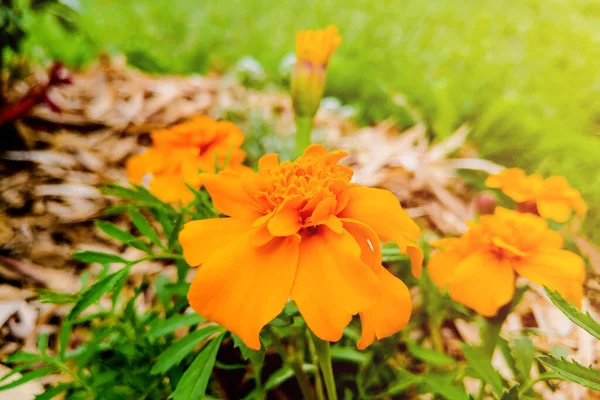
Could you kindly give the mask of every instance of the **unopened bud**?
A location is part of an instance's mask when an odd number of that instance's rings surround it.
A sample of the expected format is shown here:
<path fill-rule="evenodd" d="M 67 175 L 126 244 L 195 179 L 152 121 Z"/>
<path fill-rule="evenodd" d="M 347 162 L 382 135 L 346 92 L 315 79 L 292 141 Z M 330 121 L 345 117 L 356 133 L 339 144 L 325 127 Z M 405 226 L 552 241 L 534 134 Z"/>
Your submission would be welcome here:
<path fill-rule="evenodd" d="M 477 195 L 474 200 L 474 204 L 475 212 L 479 215 L 484 215 L 493 214 L 497 205 L 497 199 L 493 194 L 486 192 Z"/>

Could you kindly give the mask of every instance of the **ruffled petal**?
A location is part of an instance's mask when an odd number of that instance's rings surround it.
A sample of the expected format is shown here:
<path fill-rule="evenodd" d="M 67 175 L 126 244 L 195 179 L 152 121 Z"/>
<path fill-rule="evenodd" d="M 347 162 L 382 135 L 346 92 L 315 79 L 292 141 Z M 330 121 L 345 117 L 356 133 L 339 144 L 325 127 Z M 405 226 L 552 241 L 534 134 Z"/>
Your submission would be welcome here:
<path fill-rule="evenodd" d="M 515 274 L 508 261 L 498 259 L 491 253 L 480 251 L 469 256 L 459 263 L 449 283 L 449 294 L 453 300 L 474 310 L 479 314 L 486 317 L 494 316 L 501 307 L 510 302 L 513 297 L 515 288 Z"/>
<path fill-rule="evenodd" d="M 354 314 L 367 310 L 374 306 L 380 297 L 379 280 L 371 268 L 361 261 L 359 246 L 350 234 L 345 231 L 341 234 L 336 234 L 322 225 L 313 235 L 302 237 L 297 273 L 290 297 L 295 301 L 308 326 L 315 335 L 324 340 L 335 341 L 340 339 L 345 328 Z"/>
<path fill-rule="evenodd" d="M 427 267 L 427 273 L 431 279 L 442 291 L 446 289 L 458 265 L 465 257 L 464 252 L 450 249 L 452 250 L 439 251 L 434 254 L 429 260 Z"/>
<path fill-rule="evenodd" d="M 258 168 L 260 172 L 264 172 L 268 170 L 279 166 L 278 156 L 279 155 L 275 153 L 273 154 L 269 154 L 264 156 L 259 159 L 258 164 Z"/>
<path fill-rule="evenodd" d="M 294 279 L 298 258 L 299 236 L 275 239 L 265 246 L 259 247 L 252 246 L 249 241 L 249 233 L 235 239 L 217 251 L 199 268 L 192 282 L 188 296 L 191 307 L 199 314 L 233 332 L 250 348 L 257 350 L 261 347 L 259 337 L 260 330 L 279 314 L 287 302 Z"/>
<path fill-rule="evenodd" d="M 566 201 L 562 199 L 540 199 L 537 203 L 537 209 L 540 215 L 545 218 L 553 220 L 557 222 L 566 222 L 570 218 L 571 214 L 571 209 L 569 205 Z"/>
<path fill-rule="evenodd" d="M 348 203 L 338 216 L 344 218 L 348 218 L 360 221 L 368 225 L 376 231 L 383 241 L 391 240 L 396 242 L 401 249 L 405 249 L 408 241 L 416 241 L 420 233 L 419 227 L 415 223 L 401 206 L 398 199 L 390 192 L 386 190 L 366 187 L 359 187 L 354 187 L 349 190 L 350 196 Z"/>
<path fill-rule="evenodd" d="M 262 215 L 252 207 L 252 200 L 243 189 L 240 181 L 241 175 L 228 169 L 217 174 L 202 174 L 201 179 L 202 183 L 210 194 L 216 209 L 222 213 L 231 217 L 253 221 Z"/>
<path fill-rule="evenodd" d="M 583 286 L 586 275 L 584 262 L 582 258 L 576 254 L 565 250 L 552 250 L 547 252 L 535 254 L 522 260 L 513 266 L 517 273 L 534 283 L 546 286 L 552 290 L 557 290 L 566 298 L 572 301 L 580 308 L 583 295 Z"/>
<path fill-rule="evenodd" d="M 216 251 L 225 246 L 232 241 L 248 232 L 251 228 L 250 224 L 246 221 L 232 218 L 214 218 L 208 219 L 191 221 L 185 224 L 182 230 L 179 234 L 179 241 L 182 247 L 185 260 L 191 266 L 197 266 L 203 263 Z"/>
<path fill-rule="evenodd" d="M 187 204 L 194 200 L 194 194 L 184 183 L 180 176 L 164 175 L 157 176 L 152 179 L 149 186 L 150 191 L 160 200 L 166 203 L 178 203 Z"/>
<path fill-rule="evenodd" d="M 361 251 L 361 259 L 365 263 L 373 268 L 376 268 L 381 265 L 382 257 L 380 240 L 374 230 L 367 225 L 360 222 L 349 219 L 341 219 L 343 226 L 353 237 L 360 247 Z"/>
<path fill-rule="evenodd" d="M 386 269 L 380 265 L 375 270 L 376 274 L 379 279 L 382 296 L 376 305 L 366 311 L 359 313 L 362 326 L 362 334 L 357 346 L 359 350 L 366 348 L 373 342 L 375 338 L 380 339 L 391 336 L 403 328 L 408 322 L 411 314 L 412 304 L 409 291 L 405 284 Z"/>

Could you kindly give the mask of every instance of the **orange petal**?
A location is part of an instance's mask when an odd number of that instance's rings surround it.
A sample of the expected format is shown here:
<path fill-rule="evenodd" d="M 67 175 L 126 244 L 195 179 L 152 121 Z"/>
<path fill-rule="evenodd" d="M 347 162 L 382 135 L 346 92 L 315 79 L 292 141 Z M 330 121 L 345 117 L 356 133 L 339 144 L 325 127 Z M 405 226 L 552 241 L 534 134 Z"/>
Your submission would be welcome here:
<path fill-rule="evenodd" d="M 187 204 L 194 200 L 194 194 L 184 183 L 180 176 L 167 175 L 155 176 L 150 183 L 149 189 L 158 199 L 166 203 L 178 203 Z"/>
<path fill-rule="evenodd" d="M 410 244 L 407 248 L 407 253 L 411 261 L 411 272 L 414 277 L 418 279 L 421 275 L 422 270 L 422 266 L 424 257 L 422 249 L 417 245 Z"/>
<path fill-rule="evenodd" d="M 537 208 L 540 215 L 545 218 L 553 220 L 557 222 L 566 222 L 570 218 L 571 214 L 571 209 L 569 205 L 566 200 L 560 199 L 552 200 L 540 199 L 537 203 Z"/>
<path fill-rule="evenodd" d="M 217 251 L 198 270 L 192 282 L 188 296 L 191 307 L 201 315 L 236 334 L 248 347 L 256 350 L 260 349 L 259 333 L 263 327 L 279 314 L 287 302 L 294 279 L 298 258 L 298 236 L 277 239 L 262 247 L 253 247 L 249 241 L 249 233 L 235 239 Z"/>
<path fill-rule="evenodd" d="M 348 203 L 338 216 L 340 217 L 353 219 L 365 223 L 375 230 L 383 241 L 394 240 L 404 252 L 408 241 L 417 241 L 420 231 L 418 226 L 402 208 L 397 198 L 390 192 L 386 190 L 359 186 L 349 189 L 350 197 Z"/>
<path fill-rule="evenodd" d="M 258 162 L 258 168 L 260 172 L 263 172 L 276 167 L 279 166 L 278 155 L 279 154 L 269 154 L 260 158 Z"/>
<path fill-rule="evenodd" d="M 324 156 L 328 154 L 328 150 L 322 145 L 318 144 L 311 144 L 311 145 L 307 147 L 303 155 L 304 157 L 311 158 L 316 158 Z"/>
<path fill-rule="evenodd" d="M 267 224 L 268 229 L 271 235 L 285 237 L 297 233 L 302 226 L 299 213 L 297 209 L 292 207 L 286 207 L 284 204 L 271 218 Z"/>
<path fill-rule="evenodd" d="M 360 248 L 348 231 L 338 235 L 322 225 L 313 235 L 303 237 L 300 246 L 300 254 L 297 273 L 290 297 L 295 301 L 308 326 L 316 336 L 324 340 L 335 341 L 340 339 L 346 326 L 354 314 L 370 309 L 379 300 L 381 293 L 377 276 L 370 267 L 361 261 Z"/>
<path fill-rule="evenodd" d="M 133 156 L 128 159 L 126 165 L 126 169 L 129 181 L 135 184 L 141 184 L 144 176 L 148 172 L 146 167 L 146 163 L 144 159 L 141 155 L 136 155 L 138 156 Z"/>
<path fill-rule="evenodd" d="M 183 249 L 183 254 L 186 261 L 190 266 L 196 266 L 205 262 L 213 253 L 247 232 L 251 229 L 247 221 L 231 218 L 212 218 L 214 219 L 197 220 L 186 223 L 179 235 L 179 241 Z"/>
<path fill-rule="evenodd" d="M 310 220 L 311 223 L 316 225 L 321 223 L 334 213 L 336 208 L 336 199 L 333 197 L 326 197 L 317 204 L 314 210 L 311 215 Z"/>
<path fill-rule="evenodd" d="M 349 219 L 341 219 L 343 226 L 353 237 L 359 245 L 361 249 L 361 259 L 373 269 L 377 269 L 381 264 L 382 257 L 380 240 L 374 230 L 367 225 L 360 222 Z"/>
<path fill-rule="evenodd" d="M 228 169 L 217 174 L 201 174 L 201 180 L 212 198 L 215 208 L 222 213 L 231 217 L 253 221 L 262 215 L 252 207 L 253 201 L 243 189 L 240 181 L 241 175 Z"/>
<path fill-rule="evenodd" d="M 380 265 L 376 269 L 376 273 L 379 278 L 382 295 L 378 303 L 370 309 L 360 313 L 360 317 L 362 325 L 362 334 L 357 346 L 359 350 L 366 348 L 373 342 L 375 338 L 380 339 L 393 335 L 405 326 L 409 320 L 412 308 L 412 304 L 409 291 L 405 284 L 386 269 Z"/>
<path fill-rule="evenodd" d="M 584 263 L 583 259 L 574 253 L 564 250 L 551 250 L 546 252 L 536 254 L 523 259 L 513 266 L 517 273 L 536 284 L 544 285 L 553 290 L 557 290 L 566 298 L 573 301 L 580 308 L 583 295 L 583 285 L 586 275 Z"/>
<path fill-rule="evenodd" d="M 513 297 L 515 288 L 515 273 L 508 262 L 497 259 L 493 254 L 483 251 L 472 254 L 458 264 L 449 284 L 449 294 L 453 300 L 474 310 L 479 314 L 486 317 L 494 316 L 501 307 L 510 302 Z"/>
<path fill-rule="evenodd" d="M 454 250 L 437 251 L 429 260 L 427 267 L 427 273 L 432 280 L 442 291 L 446 289 L 458 265 L 465 257 L 464 252 Z"/>

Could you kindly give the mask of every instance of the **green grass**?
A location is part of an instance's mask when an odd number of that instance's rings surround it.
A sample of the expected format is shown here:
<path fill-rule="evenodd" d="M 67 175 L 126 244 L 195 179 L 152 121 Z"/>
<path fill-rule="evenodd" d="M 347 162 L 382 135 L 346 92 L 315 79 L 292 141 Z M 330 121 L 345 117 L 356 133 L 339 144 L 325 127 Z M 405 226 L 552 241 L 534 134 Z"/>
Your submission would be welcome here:
<path fill-rule="evenodd" d="M 594 0 L 409 0 L 401 1 L 343 0 L 315 1 L 279 0 L 178 1 L 82 0 L 80 7 L 82 25 L 90 39 L 60 33 L 48 18 L 35 20 L 30 50 L 37 53 L 42 47 L 47 55 L 78 65 L 88 60 L 101 49 L 128 54 L 130 62 L 144 69 L 160 72 L 202 73 L 211 68 L 225 69 L 244 55 L 251 55 L 261 62 L 272 80 L 278 80 L 278 66 L 283 56 L 293 50 L 294 34 L 297 30 L 337 24 L 344 40 L 331 63 L 328 78 L 328 93 L 359 106 L 366 122 L 394 116 L 403 124 L 409 123 L 402 107 L 393 101 L 396 94 L 404 94 L 410 103 L 420 109 L 437 136 L 446 136 L 458 125 L 467 120 L 474 125 L 473 139 L 485 157 L 506 164 L 544 173 L 565 175 L 582 193 L 592 209 L 586 232 L 592 234 L 600 202 L 600 140 L 597 135 L 600 112 L 600 4 Z"/>

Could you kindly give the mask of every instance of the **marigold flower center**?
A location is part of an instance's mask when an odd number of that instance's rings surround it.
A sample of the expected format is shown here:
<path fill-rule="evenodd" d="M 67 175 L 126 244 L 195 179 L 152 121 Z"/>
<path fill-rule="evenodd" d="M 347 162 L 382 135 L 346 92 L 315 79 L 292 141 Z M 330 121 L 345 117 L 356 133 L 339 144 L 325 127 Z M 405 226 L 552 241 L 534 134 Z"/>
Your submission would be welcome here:
<path fill-rule="evenodd" d="M 254 188 L 254 202 L 257 209 L 265 215 L 269 214 L 283 207 L 288 207 L 299 211 L 299 217 L 303 223 L 311 224 L 307 221 L 314 214 L 317 207 L 322 217 L 337 214 L 347 201 L 348 191 L 351 187 L 350 180 L 353 172 L 348 168 L 337 164 L 321 162 L 313 160 L 301 158 L 293 162 L 284 162 L 276 167 L 257 173 L 263 180 L 259 188 Z"/>

